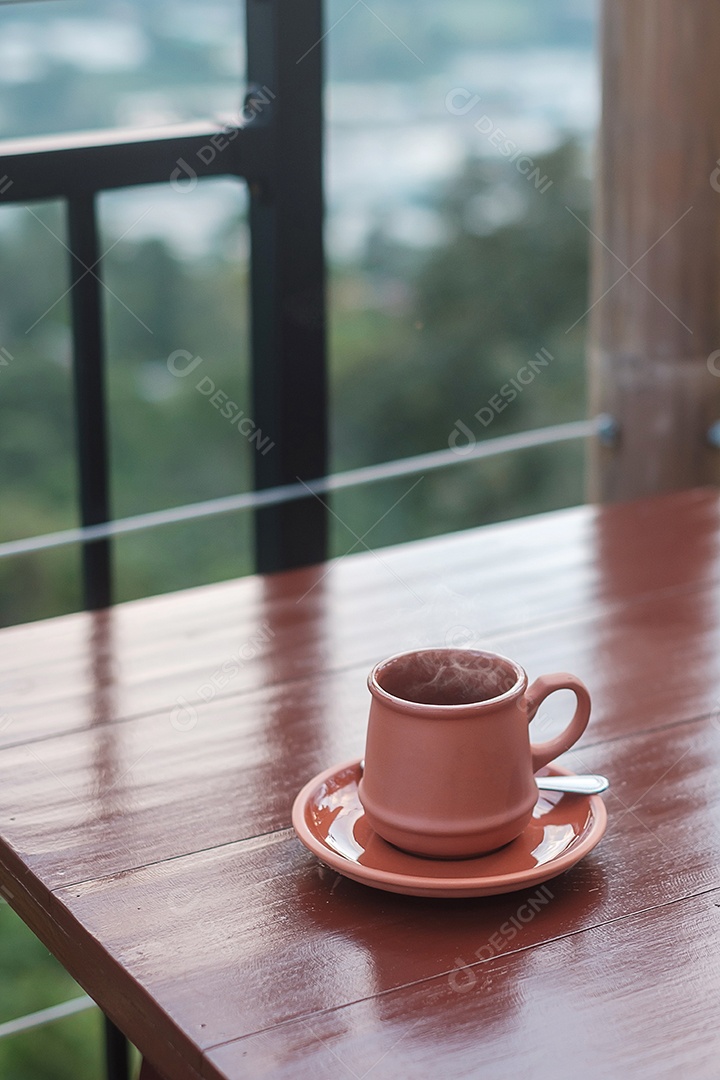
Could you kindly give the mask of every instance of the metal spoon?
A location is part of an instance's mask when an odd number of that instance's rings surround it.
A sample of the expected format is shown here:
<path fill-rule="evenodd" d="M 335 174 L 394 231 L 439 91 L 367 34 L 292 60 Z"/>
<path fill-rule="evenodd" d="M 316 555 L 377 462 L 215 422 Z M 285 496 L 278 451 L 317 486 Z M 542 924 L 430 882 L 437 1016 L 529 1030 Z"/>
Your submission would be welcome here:
<path fill-rule="evenodd" d="M 588 795 L 598 794 L 608 789 L 609 781 L 605 776 L 589 774 L 590 775 L 552 776 L 535 776 L 538 789 L 546 791 L 556 791 L 566 793 L 576 793 Z"/>

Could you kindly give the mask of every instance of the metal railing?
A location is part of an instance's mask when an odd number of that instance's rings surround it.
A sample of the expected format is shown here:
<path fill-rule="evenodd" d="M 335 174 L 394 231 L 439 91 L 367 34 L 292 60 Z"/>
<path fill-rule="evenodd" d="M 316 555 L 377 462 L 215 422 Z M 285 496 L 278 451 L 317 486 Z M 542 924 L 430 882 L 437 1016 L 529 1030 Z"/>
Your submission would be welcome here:
<path fill-rule="evenodd" d="M 599 433 L 604 422 L 602 416 L 592 419 L 574 421 L 485 440 L 462 452 L 450 448 L 338 473 L 307 482 L 298 479 L 292 483 L 258 491 L 238 494 L 110 521 L 106 523 L 82 527 L 0 543 L 0 558 L 79 544 L 95 542 L 163 526 L 210 518 L 239 511 L 255 511 L 304 499 L 309 495 L 317 496 L 364 485 L 432 471 L 513 452 L 587 438 Z"/>
<path fill-rule="evenodd" d="M 34 1029 L 96 1007 L 95 1001 L 84 995 L 64 1002 L 0 1024 L 0 1039 Z"/>
<path fill-rule="evenodd" d="M 201 153 L 219 134 L 212 126 L 192 124 L 152 131 L 126 131 L 0 142 L 0 173 L 4 174 L 3 203 L 61 199 L 66 207 L 73 352 L 73 389 L 78 461 L 84 602 L 86 609 L 99 609 L 113 602 L 111 535 L 91 533 L 111 521 L 103 321 L 97 206 L 98 194 L 113 189 L 175 181 L 180 177 L 235 176 L 249 187 L 252 414 L 258 427 L 273 433 L 274 453 L 254 455 L 254 487 L 260 491 L 327 475 L 326 335 L 322 173 L 323 112 L 322 0 L 245 0 L 248 87 L 239 123 L 224 131 L 222 153 Z M 256 568 L 267 571 L 318 561 L 327 553 L 327 515 L 325 507 L 307 491 L 303 500 L 258 504 L 255 514 Z M 107 1074 L 110 1080 L 128 1080 L 128 1054 L 124 1037 L 107 1021 Z"/>
<path fill-rule="evenodd" d="M 224 129 L 219 153 L 203 153 L 219 137 L 217 129 L 195 123 L 148 131 L 122 131 L 0 142 L 0 170 L 12 182 L 3 196 L 4 204 L 62 199 L 67 213 L 73 355 L 74 408 L 77 432 L 81 525 L 86 528 L 111 520 L 104 371 L 105 366 L 97 196 L 108 190 L 224 175 L 245 180 L 249 190 L 252 415 L 258 428 L 272 432 L 273 454 L 254 456 L 254 487 L 261 489 L 324 476 L 327 471 L 326 332 L 322 173 L 322 0 L 246 0 L 246 24 L 248 87 L 238 124 Z M 259 507 L 255 518 L 256 564 L 261 572 L 321 560 L 326 553 L 327 525 L 325 509 L 308 494 L 303 506 L 288 502 Z M 111 549 L 107 539 L 89 539 L 82 545 L 85 606 L 92 610 L 112 602 Z"/>

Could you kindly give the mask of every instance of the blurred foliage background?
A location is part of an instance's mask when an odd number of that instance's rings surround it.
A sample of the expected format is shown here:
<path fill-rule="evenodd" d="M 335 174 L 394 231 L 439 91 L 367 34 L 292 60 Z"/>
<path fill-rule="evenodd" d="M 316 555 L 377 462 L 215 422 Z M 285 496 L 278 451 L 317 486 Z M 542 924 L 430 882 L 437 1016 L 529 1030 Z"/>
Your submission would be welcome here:
<path fill-rule="evenodd" d="M 589 193 L 578 145 L 567 143 L 536 160 L 542 174 L 554 178 L 544 195 L 505 162 L 467 161 L 459 175 L 428 199 L 449 239 L 427 250 L 408 247 L 374 229 L 357 264 L 336 266 L 331 277 L 331 374 L 333 467 L 335 471 L 444 448 L 458 418 L 480 439 L 584 416 L 583 324 L 566 333 L 584 309 L 587 284 L 587 238 L 566 208 L 587 216 Z M 179 260 L 163 240 L 119 240 L 104 261 L 108 334 L 113 508 L 118 517 L 243 491 L 250 487 L 250 444 L 195 388 L 205 376 L 241 405 L 248 402 L 246 262 L 229 249 L 228 232 L 240 243 L 245 222 L 239 213 L 200 261 Z M 63 236 L 63 222 L 56 206 L 37 206 L 5 238 L 1 267 L 3 340 L 14 360 L 0 371 L 1 540 L 68 528 L 77 522 L 67 298 L 53 308 L 30 336 L 24 330 L 62 291 L 65 251 L 44 226 Z M 565 445 L 510 455 L 429 474 L 371 535 L 376 546 L 582 501 L 581 448 Z M 251 521 L 245 513 L 202 522 L 172 526 L 120 539 L 116 545 L 116 592 L 120 600 L 235 576 L 252 570 Z M 65 549 L 0 560 L 0 621 L 7 624 L 56 614 L 80 607 L 77 551 Z M 404 479 L 335 494 L 332 508 L 356 532 L 364 533 L 411 485 Z M 485 430 L 473 415 L 543 347 L 555 358 L 533 383 Z M 475 228 L 472 208 L 500 185 L 522 205 L 513 221 L 489 232 Z M 169 372 L 166 358 L 179 349 L 203 360 L 190 378 L 178 379 Z M 335 521 L 332 550 L 338 555 L 351 534 Z M 136 319 L 154 328 L 151 336 Z"/>
<path fill-rule="evenodd" d="M 592 102 L 579 101 L 583 72 L 594 72 L 594 0 L 377 0 L 370 13 L 346 0 L 327 0 L 328 154 L 331 438 L 333 472 L 444 448 L 459 419 L 478 440 L 585 416 L 586 231 L 575 221 L 590 215 Z M 250 487 L 252 446 L 195 388 L 205 376 L 241 407 L 249 409 L 246 194 L 241 184 L 212 179 L 189 193 L 141 189 L 102 196 L 101 212 L 114 515 L 125 516 L 244 491 Z M 59 0 L 0 8 L 0 137 L 236 115 L 243 72 L 241 4 L 230 0 L 113 0 Z M 67 528 L 77 524 L 65 218 L 59 203 L 6 207 L 0 201 L 0 430 L 0 542 Z M 343 554 L 361 534 L 374 547 L 582 502 L 583 447 L 572 443 L 467 463 L 415 478 L 335 493 L 332 553 Z M 123 537 L 115 545 L 115 588 L 119 600 L 225 579 L 253 570 L 251 520 L 245 513 Z M 99 1016 L 94 1010 L 0 1042 L 0 1076 L 9 1080 L 89 1080 L 100 1075 Z M 81 605 L 78 551 L 64 549 L 0 560 L 0 626 L 76 611 Z M 72 981 L 3 904 L 0 913 L 0 1023 L 79 994 Z M 553 360 L 486 429 L 473 416 L 543 348 Z M 474 126 L 486 114 L 527 152 L 549 185 L 537 186 Z M 167 357 L 178 350 L 203 358 L 194 378 L 178 379 L 168 371 Z M 460 86 L 478 102 L 462 116 L 447 109 L 447 93 Z"/>

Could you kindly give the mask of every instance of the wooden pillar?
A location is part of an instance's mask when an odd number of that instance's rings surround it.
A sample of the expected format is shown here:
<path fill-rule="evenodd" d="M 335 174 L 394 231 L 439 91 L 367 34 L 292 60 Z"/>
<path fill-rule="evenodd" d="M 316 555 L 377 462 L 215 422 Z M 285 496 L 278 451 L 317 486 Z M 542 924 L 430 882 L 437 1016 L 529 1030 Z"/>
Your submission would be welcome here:
<path fill-rule="evenodd" d="M 709 444 L 706 432 L 720 417 L 720 5 L 716 0 L 604 0 L 602 38 L 603 115 L 600 129 L 592 267 L 589 363 L 592 414 L 609 413 L 619 426 L 617 438 L 595 444 L 590 459 L 590 497 L 598 501 L 611 501 L 701 484 L 720 482 L 720 450 Z"/>

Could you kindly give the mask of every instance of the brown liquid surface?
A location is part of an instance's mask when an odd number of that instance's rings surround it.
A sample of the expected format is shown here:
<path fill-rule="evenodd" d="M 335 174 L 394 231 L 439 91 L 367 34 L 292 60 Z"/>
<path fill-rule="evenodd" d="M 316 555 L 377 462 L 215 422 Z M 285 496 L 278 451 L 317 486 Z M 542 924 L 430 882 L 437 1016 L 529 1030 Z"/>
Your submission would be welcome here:
<path fill-rule="evenodd" d="M 516 682 L 516 673 L 507 663 L 465 650 L 438 650 L 412 654 L 398 658 L 387 665 L 377 676 L 378 683 L 387 692 L 403 700 L 427 705 L 454 705 L 478 703 L 491 700 L 509 691 Z"/>

